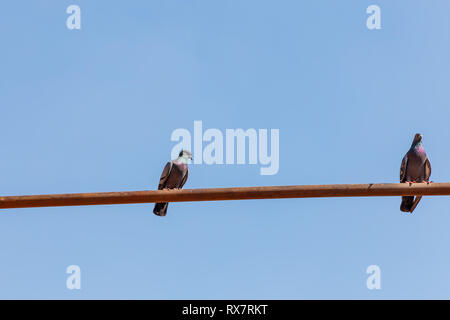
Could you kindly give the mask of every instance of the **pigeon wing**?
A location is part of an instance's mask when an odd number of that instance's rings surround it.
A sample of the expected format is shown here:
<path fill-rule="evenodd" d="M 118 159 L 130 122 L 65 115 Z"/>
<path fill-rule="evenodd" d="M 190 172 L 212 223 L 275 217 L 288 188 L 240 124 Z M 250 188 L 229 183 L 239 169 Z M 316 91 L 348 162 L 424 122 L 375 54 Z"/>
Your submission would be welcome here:
<path fill-rule="evenodd" d="M 400 181 L 401 183 L 406 182 L 406 176 L 408 160 L 407 154 L 403 157 L 400 170 Z"/>
<path fill-rule="evenodd" d="M 428 182 L 431 174 L 431 165 L 429 159 L 427 158 L 425 162 L 425 169 L 424 167 L 425 172 L 424 176 L 424 180 Z"/>
<path fill-rule="evenodd" d="M 167 180 L 171 172 L 173 164 L 171 163 L 173 162 L 168 162 L 165 166 L 160 178 L 159 184 L 158 186 L 158 190 L 161 190 L 165 188 Z"/>

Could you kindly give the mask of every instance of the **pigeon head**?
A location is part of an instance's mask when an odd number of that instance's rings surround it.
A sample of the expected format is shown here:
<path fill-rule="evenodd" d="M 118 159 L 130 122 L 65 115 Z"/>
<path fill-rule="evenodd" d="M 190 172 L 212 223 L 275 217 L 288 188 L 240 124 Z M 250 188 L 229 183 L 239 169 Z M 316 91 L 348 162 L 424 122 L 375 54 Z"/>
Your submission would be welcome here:
<path fill-rule="evenodd" d="M 181 152 L 179 154 L 179 158 L 183 158 L 187 160 L 188 159 L 192 160 L 192 155 L 190 151 L 186 150 L 181 150 Z"/>
<path fill-rule="evenodd" d="M 414 142 L 420 142 L 422 139 L 423 138 L 422 134 L 418 133 L 416 133 L 414 138 Z"/>
<path fill-rule="evenodd" d="M 412 147 L 417 145 L 421 143 L 422 141 L 422 135 L 420 133 L 416 133 L 415 135 L 412 143 Z"/>

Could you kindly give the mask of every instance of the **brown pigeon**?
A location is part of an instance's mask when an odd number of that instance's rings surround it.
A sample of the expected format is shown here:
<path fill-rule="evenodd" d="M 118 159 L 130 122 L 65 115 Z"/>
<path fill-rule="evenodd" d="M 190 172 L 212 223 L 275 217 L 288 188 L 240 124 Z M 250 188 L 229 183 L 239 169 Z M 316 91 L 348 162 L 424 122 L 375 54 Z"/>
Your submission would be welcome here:
<path fill-rule="evenodd" d="M 181 189 L 184 185 L 188 177 L 188 169 L 187 164 L 189 159 L 193 160 L 190 152 L 186 150 L 182 150 L 179 154 L 178 158 L 167 163 L 161 175 L 158 187 L 158 190 L 169 189 Z M 156 203 L 154 208 L 153 213 L 159 216 L 165 216 L 167 212 L 168 203 Z"/>
<path fill-rule="evenodd" d="M 431 167 L 430 162 L 424 149 L 422 143 L 422 134 L 416 134 L 412 143 L 411 147 L 402 160 L 400 171 L 400 183 L 406 183 L 425 182 L 429 183 L 429 179 L 431 174 Z M 404 212 L 408 212 L 412 213 L 423 196 L 402 196 L 402 200 L 400 210 Z"/>

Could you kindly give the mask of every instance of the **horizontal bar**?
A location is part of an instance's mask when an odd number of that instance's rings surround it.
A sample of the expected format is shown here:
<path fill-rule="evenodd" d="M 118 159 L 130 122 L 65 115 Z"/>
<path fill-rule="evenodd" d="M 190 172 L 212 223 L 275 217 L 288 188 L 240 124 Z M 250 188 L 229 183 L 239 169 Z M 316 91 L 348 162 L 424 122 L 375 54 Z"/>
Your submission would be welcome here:
<path fill-rule="evenodd" d="M 160 190 L 116 192 L 62 194 L 11 196 L 0 197 L 0 209 L 16 208 L 39 207 L 71 206 L 94 205 L 130 204 L 141 203 L 170 202 L 205 201 L 236 200 L 294 198 L 341 197 L 403 196 L 412 195 L 437 196 L 450 195 L 450 183 L 415 183 L 410 185 L 406 183 L 396 183 L 394 184 L 352 184 L 318 185 L 270 186 L 197 189 L 171 190 Z"/>

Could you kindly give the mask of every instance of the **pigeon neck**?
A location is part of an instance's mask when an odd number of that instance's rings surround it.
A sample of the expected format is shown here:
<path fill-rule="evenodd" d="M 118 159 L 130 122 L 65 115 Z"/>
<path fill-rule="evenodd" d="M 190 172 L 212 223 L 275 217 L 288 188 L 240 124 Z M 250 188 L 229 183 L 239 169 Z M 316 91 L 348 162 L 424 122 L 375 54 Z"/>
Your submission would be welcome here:
<path fill-rule="evenodd" d="M 412 144 L 414 145 L 411 146 L 411 150 L 415 152 L 416 153 L 425 153 L 425 150 L 424 149 L 421 141 L 417 142 Z"/>
<path fill-rule="evenodd" d="M 187 164 L 187 159 L 184 157 L 180 157 L 179 156 L 178 161 L 184 164 Z"/>
<path fill-rule="evenodd" d="M 419 142 L 414 142 L 411 147 L 412 148 L 418 148 L 422 147 L 422 141 L 417 141 Z"/>

